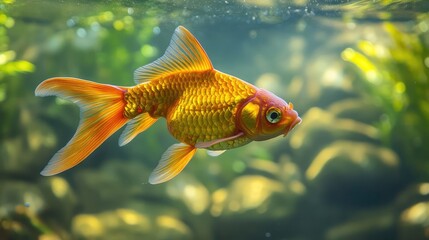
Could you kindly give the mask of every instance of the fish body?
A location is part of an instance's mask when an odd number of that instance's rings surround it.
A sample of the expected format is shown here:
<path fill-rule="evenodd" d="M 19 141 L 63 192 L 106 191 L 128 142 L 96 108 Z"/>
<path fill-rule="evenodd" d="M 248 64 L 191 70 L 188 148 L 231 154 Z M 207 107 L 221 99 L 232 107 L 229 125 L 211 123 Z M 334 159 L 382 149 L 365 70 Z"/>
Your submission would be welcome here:
<path fill-rule="evenodd" d="M 203 72 L 176 74 L 145 83 L 140 84 L 128 90 L 125 97 L 127 101 L 126 110 L 126 115 L 131 118 L 142 112 L 147 112 L 153 118 L 163 117 L 167 119 L 167 125 L 171 135 L 181 142 L 191 145 L 195 145 L 201 142 L 207 142 L 219 139 L 223 139 L 238 134 L 240 129 L 236 122 L 236 115 L 242 104 L 245 100 L 254 96 L 257 90 L 254 86 L 234 77 L 215 70 L 208 70 Z M 238 138 L 218 143 L 206 148 L 213 150 L 224 150 L 241 146 L 251 141 L 248 136 L 244 135 Z"/>
<path fill-rule="evenodd" d="M 168 130 L 180 143 L 172 145 L 163 155 L 160 162 L 149 178 L 149 182 L 153 184 L 168 181 L 182 171 L 198 148 L 210 150 L 212 155 L 217 155 L 226 150 L 242 146 L 252 141 L 260 141 L 287 134 L 301 120 L 291 104 L 269 92 L 237 78 L 214 69 L 206 53 L 194 36 L 183 27 L 178 27 L 164 55 L 154 62 L 136 70 L 134 76 L 137 85 L 130 87 L 123 87 L 98 83 L 74 78 L 53 78 L 45 80 L 35 90 L 37 96 L 55 95 L 76 102 L 81 107 L 81 120 L 75 134 L 68 144 L 56 153 L 41 173 L 43 175 L 53 175 L 66 170 L 80 163 L 111 135 L 123 126 L 127 125 L 119 140 L 119 145 L 123 146 L 162 117 L 166 119 Z"/>

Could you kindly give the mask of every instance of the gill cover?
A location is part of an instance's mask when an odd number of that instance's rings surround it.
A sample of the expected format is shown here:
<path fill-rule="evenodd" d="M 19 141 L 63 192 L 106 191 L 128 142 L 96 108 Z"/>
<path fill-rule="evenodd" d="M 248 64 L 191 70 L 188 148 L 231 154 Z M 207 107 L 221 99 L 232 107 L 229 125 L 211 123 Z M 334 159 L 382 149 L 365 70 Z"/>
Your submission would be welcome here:
<path fill-rule="evenodd" d="M 259 130 L 259 121 L 260 105 L 256 98 L 254 97 L 249 101 L 245 103 L 241 109 L 241 110 L 238 115 L 239 120 L 238 121 L 239 125 L 242 129 L 245 134 L 251 138 L 252 138 L 258 134 Z"/>

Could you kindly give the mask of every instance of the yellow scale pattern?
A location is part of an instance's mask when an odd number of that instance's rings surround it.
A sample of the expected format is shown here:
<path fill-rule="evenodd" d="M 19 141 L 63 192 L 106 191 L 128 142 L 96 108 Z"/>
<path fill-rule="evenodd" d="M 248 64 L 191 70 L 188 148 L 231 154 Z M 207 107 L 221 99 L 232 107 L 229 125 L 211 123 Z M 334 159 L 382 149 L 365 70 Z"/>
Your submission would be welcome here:
<path fill-rule="evenodd" d="M 236 112 L 242 102 L 255 95 L 256 91 L 255 87 L 235 77 L 220 72 L 215 70 L 208 70 L 203 72 L 190 72 L 173 74 L 146 82 L 129 89 L 125 96 L 126 106 L 124 115 L 130 118 L 134 117 L 140 113 L 147 112 L 154 118 L 162 117 L 166 118 L 169 131 L 178 141 L 193 145 L 199 142 L 205 142 L 230 137 L 240 132 L 236 125 Z M 241 146 L 251 141 L 244 136 L 233 140 L 218 143 L 207 149 L 214 150 L 223 150 Z"/>

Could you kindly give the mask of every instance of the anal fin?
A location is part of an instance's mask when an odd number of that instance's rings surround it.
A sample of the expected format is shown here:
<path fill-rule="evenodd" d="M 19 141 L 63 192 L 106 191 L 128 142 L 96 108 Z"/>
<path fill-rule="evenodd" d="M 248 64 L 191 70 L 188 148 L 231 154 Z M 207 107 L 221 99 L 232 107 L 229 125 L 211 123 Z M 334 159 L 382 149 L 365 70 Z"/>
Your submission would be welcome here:
<path fill-rule="evenodd" d="M 140 133 L 144 131 L 157 121 L 157 119 L 152 117 L 147 113 L 144 113 L 137 116 L 130 121 L 128 123 L 125 129 L 122 133 L 119 139 L 119 146 L 123 146 L 127 144 L 128 143 Z"/>
<path fill-rule="evenodd" d="M 157 166 L 151 174 L 149 178 L 149 183 L 153 184 L 157 184 L 165 182 L 173 178 L 179 174 L 185 167 L 194 155 L 196 151 L 196 147 L 182 143 L 178 143 L 180 144 L 175 144 L 169 147 L 166 151 L 162 156 L 160 161 Z"/>

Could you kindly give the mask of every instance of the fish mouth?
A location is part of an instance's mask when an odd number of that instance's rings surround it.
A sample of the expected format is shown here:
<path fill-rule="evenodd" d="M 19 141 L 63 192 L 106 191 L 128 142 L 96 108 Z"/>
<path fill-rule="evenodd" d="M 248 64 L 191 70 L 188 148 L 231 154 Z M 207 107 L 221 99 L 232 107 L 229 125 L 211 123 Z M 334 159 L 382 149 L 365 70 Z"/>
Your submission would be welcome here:
<path fill-rule="evenodd" d="M 294 127 L 302 122 L 302 119 L 298 116 L 296 112 L 295 111 L 296 117 L 293 121 L 289 126 L 290 127 L 287 127 L 283 136 L 286 137 L 287 135 Z"/>

